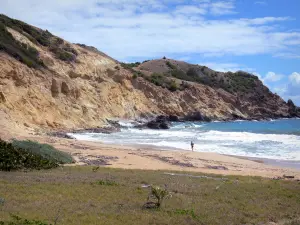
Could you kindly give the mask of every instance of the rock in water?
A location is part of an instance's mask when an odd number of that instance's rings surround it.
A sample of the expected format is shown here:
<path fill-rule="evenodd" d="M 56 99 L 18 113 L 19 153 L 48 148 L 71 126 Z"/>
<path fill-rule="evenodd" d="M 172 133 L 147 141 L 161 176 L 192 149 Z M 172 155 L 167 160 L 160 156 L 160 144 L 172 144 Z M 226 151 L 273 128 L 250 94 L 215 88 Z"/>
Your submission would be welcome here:
<path fill-rule="evenodd" d="M 156 119 L 153 120 L 147 123 L 146 126 L 147 127 L 151 129 L 169 129 L 170 127 L 170 125 L 168 121 L 168 117 L 163 115 L 159 115 L 161 116 L 157 116 Z"/>
<path fill-rule="evenodd" d="M 206 116 L 201 114 L 201 112 L 197 111 L 199 112 L 194 112 L 189 114 L 184 117 L 184 120 L 189 121 L 200 121 L 211 122 L 211 119 L 210 118 Z"/>

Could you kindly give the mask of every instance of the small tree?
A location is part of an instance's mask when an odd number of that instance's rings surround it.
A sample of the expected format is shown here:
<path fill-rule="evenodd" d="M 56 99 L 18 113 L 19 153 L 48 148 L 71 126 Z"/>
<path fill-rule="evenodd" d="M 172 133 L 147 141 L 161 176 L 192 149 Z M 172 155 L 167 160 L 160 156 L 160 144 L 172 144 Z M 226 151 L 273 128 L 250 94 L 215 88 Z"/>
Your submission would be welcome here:
<path fill-rule="evenodd" d="M 156 186 L 151 186 L 151 190 L 147 200 L 147 202 L 144 206 L 144 207 L 149 208 L 160 208 L 164 200 L 170 197 L 171 197 L 171 195 L 169 191 L 165 188 L 165 189 L 160 188 L 162 187 Z M 156 201 L 155 202 L 151 201 L 151 199 Z"/>

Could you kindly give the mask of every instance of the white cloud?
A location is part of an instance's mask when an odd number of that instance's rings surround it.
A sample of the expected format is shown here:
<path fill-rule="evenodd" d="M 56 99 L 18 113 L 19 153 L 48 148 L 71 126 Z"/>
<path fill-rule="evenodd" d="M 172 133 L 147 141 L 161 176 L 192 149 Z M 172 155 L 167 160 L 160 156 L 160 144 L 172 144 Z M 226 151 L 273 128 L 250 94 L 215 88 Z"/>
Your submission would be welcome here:
<path fill-rule="evenodd" d="M 231 14 L 236 11 L 235 2 L 231 0 L 194 0 L 189 2 L 181 0 L 80 0 L 55 0 L 51 1 L 29 0 L 2 0 L 0 12 L 50 31 L 72 42 L 92 45 L 107 53 L 118 60 L 128 60 L 128 58 L 153 58 L 165 55 L 187 55 L 200 54 L 204 56 L 243 55 L 270 54 L 274 55 L 283 53 L 290 54 L 292 50 L 299 49 L 300 39 L 300 31 L 284 31 L 283 27 L 278 28 L 279 23 L 291 18 L 285 17 L 239 18 L 224 20 L 220 20 L 219 16 L 226 14 Z M 206 19 L 208 15 L 215 16 L 213 20 Z"/>
<path fill-rule="evenodd" d="M 300 59 L 300 54 L 294 53 L 290 53 L 286 52 L 288 53 L 278 53 L 273 56 L 276 57 L 281 58 L 292 59 Z"/>
<path fill-rule="evenodd" d="M 232 1 L 219 1 L 217 2 L 213 2 L 211 5 L 211 7 L 210 12 L 214 15 L 224 15 L 237 13 L 233 10 L 235 9 L 234 2 Z"/>
<path fill-rule="evenodd" d="M 253 4 L 260 5 L 264 5 L 262 6 L 267 5 L 267 2 L 263 1 L 255 1 L 255 3 Z"/>
<path fill-rule="evenodd" d="M 203 15 L 207 13 L 207 7 L 206 5 L 198 6 L 188 5 L 184 5 L 182 6 L 178 6 L 174 12 L 176 14 L 180 14 L 191 15 L 198 14 Z"/>
<path fill-rule="evenodd" d="M 261 25 L 269 23 L 279 22 L 284 21 L 291 20 L 291 18 L 289 17 L 262 17 L 262 18 L 246 19 L 241 19 L 239 20 L 247 22 L 247 24 L 256 25 Z"/>
<path fill-rule="evenodd" d="M 263 82 L 275 82 L 280 81 L 283 77 L 283 75 L 277 74 L 273 72 L 268 72 L 264 78 L 263 77 Z"/>
<path fill-rule="evenodd" d="M 281 95 L 281 96 L 285 94 L 287 90 L 287 89 L 286 85 L 282 85 L 284 86 L 278 86 L 273 88 L 273 91 L 279 95 Z"/>
<path fill-rule="evenodd" d="M 288 77 L 287 81 L 283 82 L 281 82 L 278 84 L 274 86 L 275 85 L 269 85 L 273 83 L 271 83 L 266 84 L 270 87 L 273 92 L 275 92 L 281 96 L 286 100 L 291 99 L 298 105 L 300 106 L 300 73 L 296 72 L 293 72 L 293 73 L 285 77 Z"/>
<path fill-rule="evenodd" d="M 293 73 L 289 76 L 289 79 L 292 85 L 295 86 L 299 86 L 300 89 L 300 73 L 295 72 Z"/>
<path fill-rule="evenodd" d="M 214 70 L 221 72 L 229 72 L 244 71 L 249 72 L 254 74 L 255 69 L 247 67 L 246 66 L 235 63 L 225 63 L 207 62 L 201 62 L 203 63 L 199 63 L 199 65 L 206 66 Z"/>

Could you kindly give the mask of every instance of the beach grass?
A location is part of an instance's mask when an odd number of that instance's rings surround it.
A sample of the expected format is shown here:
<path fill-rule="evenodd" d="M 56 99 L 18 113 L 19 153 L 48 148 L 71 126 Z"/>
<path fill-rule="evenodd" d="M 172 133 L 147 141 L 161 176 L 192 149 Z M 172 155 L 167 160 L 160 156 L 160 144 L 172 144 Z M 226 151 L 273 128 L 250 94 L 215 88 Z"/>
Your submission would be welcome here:
<path fill-rule="evenodd" d="M 292 181 L 275 180 L 257 177 L 226 176 L 225 179 L 214 179 L 224 177 L 213 175 L 206 175 L 210 177 L 173 176 L 162 171 L 151 171 L 112 169 L 100 167 L 96 172 L 92 167 L 82 166 L 80 167 L 62 167 L 47 171 L 15 172 L 0 172 L 0 197 L 3 201 L 0 205 L 0 220 L 5 224 L 12 219 L 11 214 L 23 219 L 43 221 L 39 224 L 117 224 L 208 224 L 266 224 L 270 222 L 279 222 L 279 224 L 299 224 L 300 206 L 300 182 Z M 157 185 L 167 189 L 172 196 L 164 201 L 160 209 L 142 209 L 150 192 L 148 185 Z M 187 173 L 193 175 L 204 175 L 199 173 Z"/>

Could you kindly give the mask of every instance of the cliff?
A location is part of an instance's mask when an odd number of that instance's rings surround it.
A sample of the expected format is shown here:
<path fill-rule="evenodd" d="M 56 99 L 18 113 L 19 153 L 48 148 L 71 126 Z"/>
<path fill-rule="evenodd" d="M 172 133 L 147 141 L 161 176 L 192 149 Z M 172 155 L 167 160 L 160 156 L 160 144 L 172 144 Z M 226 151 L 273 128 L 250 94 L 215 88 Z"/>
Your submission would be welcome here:
<path fill-rule="evenodd" d="M 243 118 L 248 119 L 259 119 L 298 116 L 295 110 L 291 110 L 291 104 L 288 104 L 277 95 L 273 94 L 258 78 L 245 72 L 229 73 L 222 73 L 214 71 L 206 67 L 168 59 L 153 60 L 141 63 L 123 64 L 92 47 L 79 44 L 72 44 L 48 32 L 0 14 L 0 124 L 11 124 L 20 128 L 24 127 L 48 129 L 72 129 L 102 126 L 106 124 L 106 119 L 118 118 L 135 119 L 163 114 L 181 116 L 191 115 L 196 112 L 209 118 L 223 120 Z"/>

